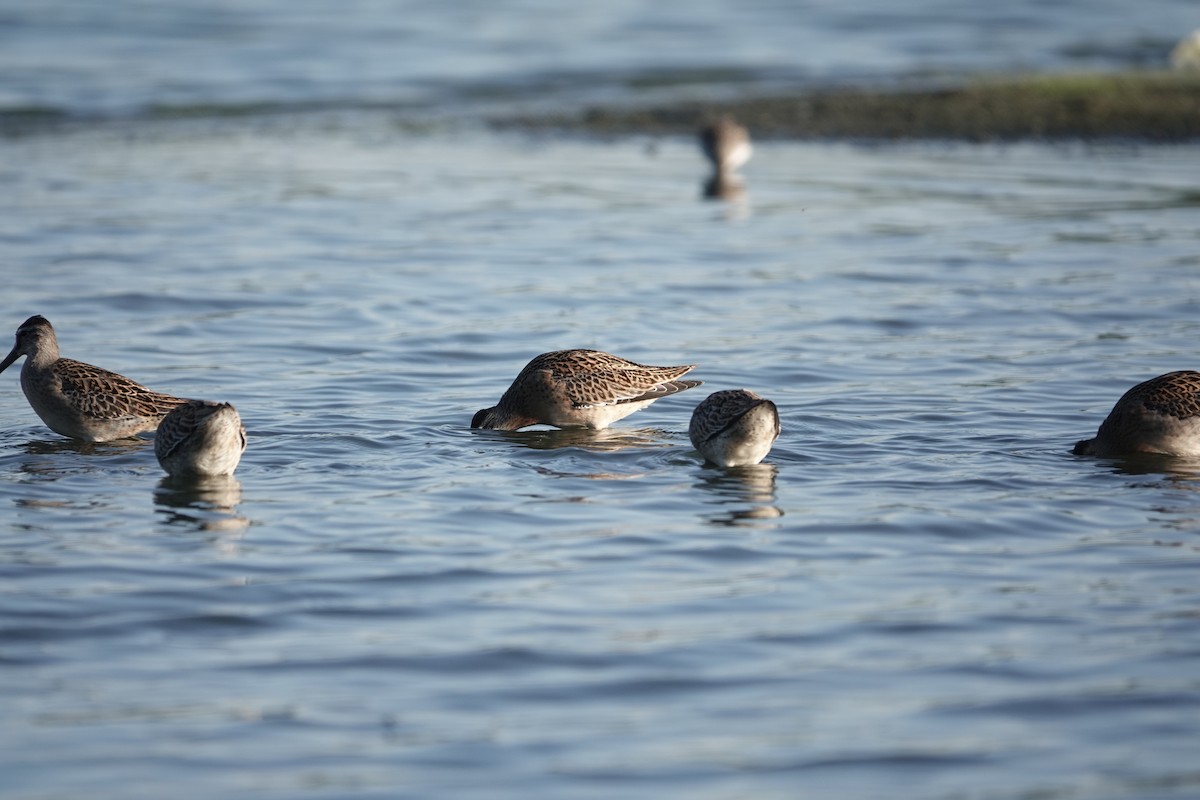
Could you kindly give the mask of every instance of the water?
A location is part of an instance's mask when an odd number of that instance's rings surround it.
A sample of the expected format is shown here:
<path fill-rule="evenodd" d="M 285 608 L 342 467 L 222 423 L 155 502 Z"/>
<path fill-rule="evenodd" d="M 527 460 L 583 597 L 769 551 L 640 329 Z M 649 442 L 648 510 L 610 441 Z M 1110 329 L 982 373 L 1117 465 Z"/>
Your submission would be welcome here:
<path fill-rule="evenodd" d="M 879 0 L 780 2 L 773 0 L 696 0 L 654 3 L 614 0 L 568 8 L 553 0 L 533 0 L 387 3 L 380 0 L 255 0 L 247 2 L 114 0 L 0 0 L 0 109 L 43 109 L 74 115 L 139 113 L 154 108 L 388 104 L 419 108 L 425 114 L 500 100 L 509 111 L 513 104 L 573 103 L 654 94 L 660 89 L 727 92 L 778 82 L 884 79 L 916 73 L 1022 69 L 1075 69 L 1165 65 L 1170 46 L 1200 23 L 1194 0 L 1141 0 L 1135 10 L 1126 0 L 1024 0 L 987 4 L 969 0 L 924 0 L 901 7 Z"/>
<path fill-rule="evenodd" d="M 0 788 L 3 798 L 212 796 L 229 798 L 644 797 L 1182 798 L 1200 795 L 1200 653 L 1197 465 L 1168 460 L 1114 461 L 1070 456 L 1130 384 L 1171 369 L 1194 368 L 1200 281 L 1196 146 L 758 143 L 744 203 L 701 202 L 703 166 L 693 141 L 495 134 L 472 122 L 428 126 L 331 90 L 335 108 L 169 121 L 143 110 L 167 97 L 155 76 L 130 71 L 113 119 L 0 140 L 0 224 L 8 331 L 35 312 L 56 324 L 64 353 L 175 393 L 236 403 L 251 441 L 234 479 L 181 487 L 164 479 L 148 439 L 83 447 L 50 433 L 30 411 L 12 367 L 0 377 Z M 495 401 L 530 356 L 559 347 L 596 347 L 654 364 L 694 363 L 705 386 L 661 401 L 603 433 L 469 431 L 471 414 Z M 690 409 L 710 391 L 744 385 L 777 401 L 784 432 L 764 466 L 727 473 L 702 464 L 685 437 Z M 152 30 L 195 18 L 115 3 L 112 27 L 82 39 L 72 58 L 104 67 L 104 38 L 164 48 Z M 403 25 L 481 40 L 448 10 L 416 7 Z M 329 12 L 312 2 L 287 19 L 298 51 Z M 898 60 L 929 32 L 916 21 L 876 43 Z M 469 79 L 504 61 L 501 44 L 477 52 L 462 44 Z M 65 13 L 92 13 L 88 4 L 45 4 L 49 39 L 62 43 Z M 205 102 L 235 103 L 237 90 L 197 70 Z M 940 41 L 948 61 L 984 57 L 948 31 Z M 688 35 L 705 42 L 728 9 L 712 5 Z M 31 92 L 40 103 L 71 83 L 48 74 Z M 619 6 L 591 11 L 609 21 L 658 13 Z M 452 88 L 427 99 L 433 109 L 463 102 Z M 1060 24 L 1043 35 L 1060 43 L 1080 38 Z M 753 23 L 792 11 L 763 5 Z M 849 19 L 833 9 L 812 9 L 816 20 Z M 1095 3 L 1097 26 L 1118 8 Z M 314 79 L 298 105 L 321 98 Z M 454 84 L 446 64 L 423 67 Z"/>

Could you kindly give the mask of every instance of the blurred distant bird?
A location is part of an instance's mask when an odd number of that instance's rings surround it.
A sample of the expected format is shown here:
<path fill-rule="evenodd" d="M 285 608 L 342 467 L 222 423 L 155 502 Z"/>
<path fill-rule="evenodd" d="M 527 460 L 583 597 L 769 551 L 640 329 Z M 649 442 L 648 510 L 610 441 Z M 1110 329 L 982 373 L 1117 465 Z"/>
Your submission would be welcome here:
<path fill-rule="evenodd" d="M 700 130 L 700 139 L 703 152 L 713 165 L 715 171 L 725 173 L 733 172 L 748 161 L 752 154 L 752 147 L 747 129 L 726 114 Z"/>
<path fill-rule="evenodd" d="M 694 447 L 709 461 L 721 467 L 736 467 L 757 464 L 765 458 L 781 431 L 777 408 L 773 402 L 745 389 L 715 391 L 698 405 L 693 412 L 689 427 L 689 437 Z"/>
<path fill-rule="evenodd" d="M 1200 29 L 1197 29 L 1176 44 L 1170 53 L 1169 60 L 1172 67 L 1177 70 L 1200 70 Z"/>
<path fill-rule="evenodd" d="M 472 428 L 515 430 L 532 424 L 546 424 L 561 428 L 576 427 L 600 429 L 651 404 L 656 400 L 699 385 L 702 381 L 677 379 L 693 369 L 694 365 L 663 367 L 642 365 L 601 351 L 575 349 L 550 352 L 537 356 L 527 364 L 495 406 L 477 411 L 471 423 Z"/>
<path fill-rule="evenodd" d="M 246 447 L 246 434 L 237 411 L 231 404 L 197 400 L 190 400 L 173 409 L 158 426 L 155 441 L 155 454 L 162 468 L 172 476 L 193 477 L 228 475 L 234 472 Z"/>
<path fill-rule="evenodd" d="M 1100 426 L 1095 438 L 1079 441 L 1072 450 L 1077 455 L 1090 455 L 1110 457 L 1134 453 L 1155 453 L 1186 457 L 1200 457 L 1200 371 L 1178 371 L 1165 374 L 1136 385 L 1123 395 Z"/>
<path fill-rule="evenodd" d="M 706 183 L 704 192 L 706 197 L 729 199 L 739 196 L 744 190 L 744 182 L 735 174 L 737 169 L 748 161 L 753 152 L 748 131 L 727 114 L 702 128 L 699 135 L 702 150 L 713 166 L 713 173 Z"/>
<path fill-rule="evenodd" d="M 22 389 L 33 410 L 50 429 L 64 436 L 89 442 L 102 442 L 131 437 L 141 432 L 154 430 L 164 416 L 185 399 L 152 391 L 125 377 L 92 365 L 61 357 L 54 329 L 44 317 L 35 315 L 26 320 L 16 331 L 16 341 L 12 350 L 0 365 L 1 372 L 22 355 L 28 356 L 21 372 Z"/>

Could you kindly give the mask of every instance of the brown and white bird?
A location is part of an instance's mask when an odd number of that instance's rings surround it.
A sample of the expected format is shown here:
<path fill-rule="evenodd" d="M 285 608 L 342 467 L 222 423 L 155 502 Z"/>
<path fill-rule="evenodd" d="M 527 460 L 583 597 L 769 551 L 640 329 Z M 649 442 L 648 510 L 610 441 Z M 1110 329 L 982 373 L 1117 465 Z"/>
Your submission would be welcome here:
<path fill-rule="evenodd" d="M 49 321 L 35 314 L 17 328 L 15 346 L 0 364 L 0 373 L 22 355 L 28 357 L 21 370 L 21 386 L 32 409 L 50 429 L 64 436 L 88 442 L 102 442 L 131 437 L 141 432 L 154 430 L 167 412 L 186 400 L 153 391 L 119 374 L 85 363 L 61 357 L 55 332 Z"/>
<path fill-rule="evenodd" d="M 694 447 L 709 461 L 721 467 L 736 467 L 758 464 L 765 458 L 781 431 L 777 408 L 773 402 L 745 389 L 717 391 L 711 394 L 694 409 L 689 426 L 689 437 Z"/>
<path fill-rule="evenodd" d="M 1123 395 L 1100 426 L 1095 438 L 1078 441 L 1073 450 L 1074 454 L 1112 457 L 1136 453 L 1154 453 L 1185 457 L 1200 457 L 1200 371 L 1176 371 L 1156 377 L 1134 386 Z"/>
<path fill-rule="evenodd" d="M 699 136 L 702 151 L 712 164 L 715 172 L 729 174 L 735 171 L 749 160 L 753 151 L 747 129 L 735 121 L 731 116 L 723 115 L 701 129 Z"/>
<path fill-rule="evenodd" d="M 177 406 L 163 418 L 157 429 L 154 446 L 156 456 L 161 466 L 168 474 L 178 477 L 200 477 L 228 475 L 234 472 L 246 447 L 246 432 L 239 415 L 233 405 L 200 400 L 189 400 Z"/>
<path fill-rule="evenodd" d="M 701 149 L 713 166 L 713 173 L 704 184 L 704 197 L 736 201 L 745 194 L 744 182 L 736 173 L 737 169 L 749 160 L 752 150 L 748 131 L 731 117 L 726 115 L 703 127 L 699 134 Z"/>
<path fill-rule="evenodd" d="M 527 364 L 494 407 L 482 409 L 474 415 L 470 427 L 501 430 L 515 430 L 534 424 L 546 424 L 560 428 L 577 427 L 602 429 L 662 398 L 700 385 L 702 381 L 678 379 L 693 369 L 694 365 L 661 367 L 643 365 L 601 351 L 582 349 L 549 352 L 538 356 Z"/>

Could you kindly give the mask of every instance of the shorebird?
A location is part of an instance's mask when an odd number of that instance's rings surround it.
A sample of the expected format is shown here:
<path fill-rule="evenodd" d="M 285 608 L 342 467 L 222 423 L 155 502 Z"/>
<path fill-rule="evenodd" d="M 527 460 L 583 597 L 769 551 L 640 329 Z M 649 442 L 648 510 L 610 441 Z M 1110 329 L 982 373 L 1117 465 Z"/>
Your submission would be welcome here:
<path fill-rule="evenodd" d="M 689 426 L 689 437 L 694 447 L 709 461 L 721 467 L 736 467 L 758 464 L 768 453 L 781 430 L 777 408 L 773 402 L 745 389 L 715 391 L 698 405 L 693 412 Z"/>
<path fill-rule="evenodd" d="M 702 150 L 713 166 L 713 174 L 704 182 L 703 193 L 706 198 L 737 200 L 745 194 L 744 181 L 735 171 L 750 158 L 752 151 L 749 135 L 746 129 L 728 116 L 723 116 L 701 129 L 699 136 Z"/>
<path fill-rule="evenodd" d="M 1180 70 L 1195 70 L 1200 69 L 1200 29 L 1196 29 L 1176 44 L 1170 52 L 1169 61 L 1173 69 Z"/>
<path fill-rule="evenodd" d="M 246 447 L 245 429 L 235 408 L 230 403 L 219 403 L 202 400 L 189 400 L 177 406 L 164 417 L 157 429 L 154 446 L 156 456 L 163 469 L 172 476 L 193 477 L 228 475 L 234 472 Z"/>
<path fill-rule="evenodd" d="M 483 409 L 474 415 L 470 427 L 503 430 L 516 430 L 532 424 L 546 424 L 561 428 L 582 427 L 599 430 L 649 405 L 656 400 L 700 385 L 702 381 L 677 379 L 693 369 L 694 365 L 662 367 L 642 365 L 601 351 L 576 349 L 550 352 L 537 356 L 527 364 L 494 407 Z"/>
<path fill-rule="evenodd" d="M 21 370 L 21 386 L 30 405 L 41 420 L 53 431 L 67 437 L 90 442 L 102 442 L 131 437 L 141 432 L 154 430 L 164 416 L 184 399 L 152 391 L 121 375 L 81 362 L 61 357 L 54 329 L 44 317 L 35 315 L 26 320 L 16 331 L 16 341 L 12 350 L 0 365 L 0 373 L 22 355 L 28 356 Z"/>
<path fill-rule="evenodd" d="M 1077 455 L 1090 455 L 1110 457 L 1133 453 L 1155 453 L 1186 457 L 1200 457 L 1200 371 L 1176 371 L 1159 376 L 1134 386 L 1123 395 L 1100 426 L 1095 438 L 1079 441 L 1072 451 Z"/>
<path fill-rule="evenodd" d="M 720 117 L 710 124 L 701 129 L 699 136 L 703 152 L 713 165 L 715 172 L 720 175 L 730 175 L 747 162 L 752 154 L 752 148 L 749 135 L 746 128 L 735 121 L 732 117 L 726 115 Z"/>

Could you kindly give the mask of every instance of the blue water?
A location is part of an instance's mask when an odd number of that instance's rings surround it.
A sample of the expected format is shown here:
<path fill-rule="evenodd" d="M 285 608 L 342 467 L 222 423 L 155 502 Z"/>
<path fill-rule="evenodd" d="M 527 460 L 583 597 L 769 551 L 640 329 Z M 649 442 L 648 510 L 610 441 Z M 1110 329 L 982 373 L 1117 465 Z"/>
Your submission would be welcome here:
<path fill-rule="evenodd" d="M 0 109 L 42 108 L 73 114 L 136 114 L 153 107 L 356 105 L 381 103 L 435 114 L 482 103 L 565 104 L 658 95 L 664 85 L 709 96 L 783 83 L 892 79 L 904 76 L 1021 69 L 1105 69 L 1165 65 L 1170 46 L 1200 23 L 1194 0 L 1079 0 L 1020 0 L 991 4 L 968 0 L 926 0 L 901 6 L 878 0 L 779 2 L 775 0 L 695 0 L 655 3 L 621 0 L 568 6 L 549 0 L 435 2 L 363 0 L 173 0 L 167 4 L 139 0 L 0 0 Z"/>
<path fill-rule="evenodd" d="M 596 94 L 619 93 L 617 71 L 716 62 L 708 45 L 735 30 L 725 66 L 755 62 L 755 32 L 798 14 L 794 7 L 604 5 L 581 16 L 411 6 L 42 4 L 5 11 L 33 42 L 58 44 L 63 71 L 0 69 L 0 86 L 20 102 L 68 109 L 79 123 L 0 139 L 0 249 L 8 330 L 35 312 L 55 323 L 64 355 L 116 370 L 165 392 L 234 402 L 248 427 L 250 445 L 234 478 L 183 487 L 164 480 L 148 440 L 85 446 L 43 427 L 22 396 L 15 366 L 0 375 L 0 797 L 19 798 L 1184 798 L 1200 795 L 1200 464 L 1163 460 L 1098 460 L 1070 455 L 1132 383 L 1194 362 L 1200 303 L 1197 146 L 758 143 L 737 203 L 701 202 L 704 163 L 692 140 L 489 133 L 485 126 L 446 123 L 467 87 L 573 68 Z M 838 51 L 830 37 L 852 29 L 853 7 L 811 8 L 800 70 L 867 73 L 1024 59 L 1058 65 L 1079 41 L 1128 53 L 1142 37 L 1169 39 L 1187 4 L 1152 3 L 1123 17 L 1118 5 L 923 6 L 910 23 L 861 21 L 864 52 Z M 561 347 L 597 347 L 651 364 L 695 363 L 704 386 L 661 401 L 603 433 L 470 431 L 470 415 L 495 401 L 530 356 Z M 686 436 L 690 410 L 711 390 L 744 386 L 774 399 L 784 434 L 759 469 L 724 472 L 701 462 Z M 393 109 L 370 107 L 371 81 L 344 78 L 369 61 L 383 76 L 430 74 L 420 105 L 399 126 Z M 1023 56 L 988 55 L 954 24 L 981 32 L 1002 12 L 1036 32 Z M 148 107 L 270 98 L 289 112 L 162 120 Z M 235 41 L 242 56 L 188 71 L 174 56 L 188 39 Z M 680 44 L 650 52 L 626 37 L 589 31 L 651 30 L 653 20 Z M 284 53 L 312 66 L 292 97 L 270 75 L 294 72 Z M 0 59 L 45 65 L 49 50 L 0 47 Z M 421 31 L 411 51 L 383 44 L 396 30 Z M 763 33 L 762 53 L 783 52 L 783 33 Z"/>

